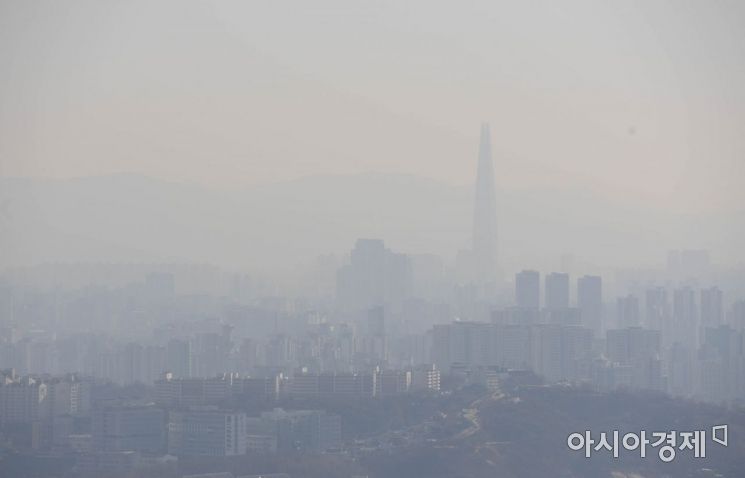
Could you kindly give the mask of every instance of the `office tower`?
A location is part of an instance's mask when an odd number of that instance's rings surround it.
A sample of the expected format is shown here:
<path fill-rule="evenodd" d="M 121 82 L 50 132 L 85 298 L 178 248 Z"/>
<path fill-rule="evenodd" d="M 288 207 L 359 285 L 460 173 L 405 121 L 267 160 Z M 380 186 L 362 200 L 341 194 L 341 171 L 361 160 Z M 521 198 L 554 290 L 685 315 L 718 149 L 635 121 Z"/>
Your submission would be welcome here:
<path fill-rule="evenodd" d="M 382 303 L 384 296 L 385 261 L 386 251 L 383 240 L 371 239 L 357 239 L 354 249 L 350 252 L 350 263 L 360 272 L 365 272 L 364 276 L 359 278 L 361 281 L 360 285 L 364 287 L 370 295 L 372 300 Z"/>
<path fill-rule="evenodd" d="M 546 276 L 545 281 L 545 307 L 549 309 L 561 309 L 569 307 L 569 276 L 565 273 L 555 273 L 555 272 Z"/>
<path fill-rule="evenodd" d="M 645 324 L 646 328 L 663 331 L 663 339 L 668 340 L 665 336 L 666 330 L 669 326 L 669 318 L 670 312 L 666 289 L 663 287 L 655 287 L 646 291 L 645 298 Z"/>
<path fill-rule="evenodd" d="M 373 307 L 387 305 L 400 306 L 401 302 L 409 295 L 412 287 L 412 272 L 411 263 L 407 255 L 393 252 L 386 248 L 382 240 L 374 239 L 358 239 L 350 255 L 350 262 L 339 269 L 337 273 L 337 296 L 340 303 L 345 309 L 358 311 L 367 310 Z"/>
<path fill-rule="evenodd" d="M 723 296 L 722 291 L 717 287 L 715 286 L 710 288 L 701 290 L 700 295 L 700 315 L 701 325 L 705 327 L 717 327 L 723 323 Z"/>
<path fill-rule="evenodd" d="M 495 181 L 490 139 L 489 124 L 482 124 L 481 129 L 475 195 L 473 231 L 473 251 L 475 262 L 475 271 L 477 284 L 495 284 L 497 277 L 497 226 Z"/>
<path fill-rule="evenodd" d="M 597 336 L 602 329 L 602 311 L 603 307 L 602 300 L 602 280 L 600 276 L 591 276 L 587 275 L 578 279 L 577 284 L 577 302 L 580 310 L 582 325 L 593 330 Z"/>
<path fill-rule="evenodd" d="M 617 326 L 620 328 L 635 327 L 640 325 L 640 311 L 638 298 L 632 295 L 617 298 Z"/>
<path fill-rule="evenodd" d="M 175 411 L 169 412 L 168 437 L 168 453 L 175 456 L 225 456 L 242 455 L 246 453 L 247 445 L 246 414 L 244 413 L 203 409 L 205 410 Z"/>
<path fill-rule="evenodd" d="M 515 288 L 516 286 L 516 302 L 518 307 L 523 308 L 531 308 L 538 309 L 540 306 L 540 275 L 538 271 L 528 270 L 524 270 L 516 275 Z"/>
<path fill-rule="evenodd" d="M 368 308 L 385 304 L 385 276 L 386 250 L 382 240 L 366 239 L 358 239 L 350 255 L 350 263 L 340 269 L 337 275 L 337 295 L 344 305 L 350 308 Z"/>

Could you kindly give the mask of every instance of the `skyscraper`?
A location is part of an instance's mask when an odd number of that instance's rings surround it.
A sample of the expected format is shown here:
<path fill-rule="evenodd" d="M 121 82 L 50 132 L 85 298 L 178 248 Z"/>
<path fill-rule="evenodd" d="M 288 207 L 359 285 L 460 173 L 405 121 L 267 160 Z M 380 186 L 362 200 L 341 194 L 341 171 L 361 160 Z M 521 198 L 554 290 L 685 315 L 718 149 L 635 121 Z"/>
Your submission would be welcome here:
<path fill-rule="evenodd" d="M 345 309 L 352 310 L 366 310 L 377 306 L 390 305 L 395 307 L 410 293 L 412 276 L 410 259 L 408 255 L 393 252 L 385 247 L 384 241 L 377 239 L 358 239 L 350 255 L 349 263 L 341 267 L 337 273 L 337 296 Z"/>
<path fill-rule="evenodd" d="M 540 306 L 540 275 L 538 271 L 528 270 L 524 270 L 516 275 L 515 285 L 516 289 L 516 302 L 518 307 L 523 308 L 538 309 Z"/>
<path fill-rule="evenodd" d="M 481 130 L 475 193 L 473 231 L 473 251 L 475 262 L 475 271 L 477 282 L 483 284 L 495 284 L 497 277 L 497 234 L 496 211 L 496 197 L 494 171 L 491 150 L 489 124 L 482 124 Z"/>

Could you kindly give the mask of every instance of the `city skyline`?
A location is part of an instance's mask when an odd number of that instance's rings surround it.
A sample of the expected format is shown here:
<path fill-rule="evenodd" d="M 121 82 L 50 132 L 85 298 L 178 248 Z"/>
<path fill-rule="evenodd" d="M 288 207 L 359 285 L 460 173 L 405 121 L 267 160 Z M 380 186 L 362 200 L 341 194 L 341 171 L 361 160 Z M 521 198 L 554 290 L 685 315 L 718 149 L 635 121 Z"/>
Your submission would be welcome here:
<path fill-rule="evenodd" d="M 466 0 L 455 3 L 408 1 L 0 0 L 0 361 L 0 478 L 742 478 L 745 461 L 745 155 L 745 2 L 688 0 L 645 2 Z"/>

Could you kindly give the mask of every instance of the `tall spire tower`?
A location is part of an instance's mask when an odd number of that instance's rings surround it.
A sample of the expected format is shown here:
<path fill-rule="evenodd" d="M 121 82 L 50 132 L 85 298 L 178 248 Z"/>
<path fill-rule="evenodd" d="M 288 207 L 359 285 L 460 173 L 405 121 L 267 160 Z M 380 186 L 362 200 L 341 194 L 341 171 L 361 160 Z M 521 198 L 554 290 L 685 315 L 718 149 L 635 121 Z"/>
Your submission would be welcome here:
<path fill-rule="evenodd" d="M 484 122 L 481 126 L 477 173 L 475 192 L 473 232 L 473 252 L 475 263 L 476 280 L 483 285 L 496 285 L 497 275 L 497 229 L 496 198 L 494 168 L 492 157 L 489 125 Z"/>

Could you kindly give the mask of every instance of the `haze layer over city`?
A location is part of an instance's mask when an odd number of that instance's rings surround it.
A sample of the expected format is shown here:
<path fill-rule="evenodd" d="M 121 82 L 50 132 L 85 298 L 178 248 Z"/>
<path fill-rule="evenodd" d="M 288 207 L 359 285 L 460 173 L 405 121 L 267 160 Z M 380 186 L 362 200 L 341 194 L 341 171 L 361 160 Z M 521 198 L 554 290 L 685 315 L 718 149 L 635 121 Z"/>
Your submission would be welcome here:
<path fill-rule="evenodd" d="M 742 476 L 745 426 L 745 138 L 745 6 L 736 2 L 460 2 L 448 5 L 416 0 L 403 2 L 0 1 L 0 236 L 0 477 L 412 477 L 585 477 Z M 574 447 L 601 433 L 618 433 L 612 448 Z M 645 444 L 643 436 L 664 430 L 680 440 Z M 640 433 L 633 451 L 625 437 Z M 696 448 L 684 446 L 696 430 Z"/>

